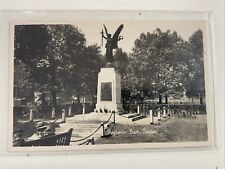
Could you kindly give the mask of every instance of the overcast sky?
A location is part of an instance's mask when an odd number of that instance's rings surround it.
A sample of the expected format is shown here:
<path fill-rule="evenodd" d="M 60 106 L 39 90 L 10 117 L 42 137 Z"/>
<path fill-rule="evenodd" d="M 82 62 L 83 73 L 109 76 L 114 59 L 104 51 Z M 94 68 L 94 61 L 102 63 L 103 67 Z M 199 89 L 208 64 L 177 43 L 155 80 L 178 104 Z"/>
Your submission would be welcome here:
<path fill-rule="evenodd" d="M 134 41 L 139 37 L 142 32 L 146 33 L 147 32 L 153 32 L 156 28 L 160 28 L 162 31 L 166 31 L 168 29 L 172 31 L 170 32 L 176 31 L 180 35 L 186 40 L 197 30 L 199 29 L 203 30 L 204 35 L 205 35 L 205 31 L 206 25 L 205 21 L 171 21 L 128 21 L 112 20 L 114 21 L 107 20 L 101 21 L 103 20 L 89 20 L 91 21 L 84 20 L 86 21 L 79 20 L 74 23 L 75 26 L 79 28 L 82 33 L 84 33 L 87 40 L 87 45 L 90 45 L 96 43 L 100 46 L 101 44 L 101 35 L 100 33 L 103 28 L 103 24 L 105 24 L 108 30 L 108 33 L 114 34 L 114 33 L 120 24 L 124 24 L 124 27 L 121 33 L 124 39 L 120 41 L 119 42 L 118 47 L 122 48 L 124 52 L 131 52 L 133 47 L 134 47 Z M 102 47 L 103 53 L 105 53 L 105 49 L 103 48 Z"/>

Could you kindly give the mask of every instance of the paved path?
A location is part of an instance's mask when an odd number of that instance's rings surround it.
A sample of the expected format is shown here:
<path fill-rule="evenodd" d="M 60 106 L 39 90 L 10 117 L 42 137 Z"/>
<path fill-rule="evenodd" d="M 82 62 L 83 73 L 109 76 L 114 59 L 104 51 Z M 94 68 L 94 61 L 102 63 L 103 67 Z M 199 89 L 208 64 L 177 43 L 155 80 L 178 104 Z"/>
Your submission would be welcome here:
<path fill-rule="evenodd" d="M 62 133 L 67 131 L 71 128 L 73 128 L 73 131 L 71 139 L 71 145 L 78 145 L 82 143 L 88 139 L 94 138 L 95 140 L 100 138 L 103 134 L 103 129 L 102 127 L 94 134 L 88 138 L 81 141 L 77 141 L 90 135 L 98 129 L 101 125 L 101 123 L 106 122 L 109 118 L 111 115 L 109 122 L 113 122 L 113 118 L 114 114 L 108 113 L 94 113 L 95 112 L 92 113 L 77 115 L 73 117 L 67 117 L 65 123 L 61 123 L 57 129 L 56 127 L 56 133 Z M 120 115 L 116 114 L 115 121 L 115 122 L 121 124 L 134 125 L 150 125 L 150 117 L 148 117 L 132 122 L 132 118 L 127 118 L 128 116 L 133 114 Z M 167 121 L 168 119 L 169 118 L 164 119 L 163 117 L 161 122 Z M 61 122 L 61 119 L 58 119 L 57 122 Z M 105 128 L 107 128 L 107 124 L 106 123 Z"/>
<path fill-rule="evenodd" d="M 94 134 L 90 137 L 81 141 L 76 141 L 88 136 L 94 132 L 100 127 L 102 122 L 106 122 L 109 118 L 111 114 L 109 113 L 91 113 L 87 114 L 77 115 L 73 117 L 69 117 L 66 119 L 66 123 L 61 123 L 59 126 L 59 128 L 56 128 L 56 133 L 62 133 L 69 130 L 71 128 L 73 128 L 73 131 L 71 139 L 71 145 L 78 145 L 84 142 L 88 139 L 95 138 L 93 139 L 97 139 L 101 137 L 103 133 L 103 131 L 102 127 Z M 57 121 L 59 122 L 62 120 L 60 119 Z"/>

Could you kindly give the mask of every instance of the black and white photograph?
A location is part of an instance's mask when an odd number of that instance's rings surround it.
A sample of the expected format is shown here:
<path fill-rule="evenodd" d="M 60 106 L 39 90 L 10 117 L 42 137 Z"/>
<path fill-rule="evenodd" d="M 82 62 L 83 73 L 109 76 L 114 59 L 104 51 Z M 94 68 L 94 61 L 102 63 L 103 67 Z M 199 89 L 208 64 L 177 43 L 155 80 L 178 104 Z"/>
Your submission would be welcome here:
<path fill-rule="evenodd" d="M 40 147 L 55 147 L 55 151 L 60 145 L 68 149 L 76 147 L 83 147 L 90 150 L 97 148 L 116 149 L 123 146 L 135 148 L 141 145 L 147 148 L 171 147 L 186 147 L 205 146 L 212 142 L 212 118 L 214 112 L 208 109 L 210 96 L 207 90 L 207 60 L 209 53 L 207 53 L 207 24 L 205 20 L 105 20 L 84 20 L 80 19 L 70 23 L 22 23 L 12 25 L 11 39 L 12 49 L 12 83 L 13 87 L 12 100 L 12 111 L 10 115 L 11 140 L 10 145 L 17 148 L 29 147 L 33 149 Z"/>

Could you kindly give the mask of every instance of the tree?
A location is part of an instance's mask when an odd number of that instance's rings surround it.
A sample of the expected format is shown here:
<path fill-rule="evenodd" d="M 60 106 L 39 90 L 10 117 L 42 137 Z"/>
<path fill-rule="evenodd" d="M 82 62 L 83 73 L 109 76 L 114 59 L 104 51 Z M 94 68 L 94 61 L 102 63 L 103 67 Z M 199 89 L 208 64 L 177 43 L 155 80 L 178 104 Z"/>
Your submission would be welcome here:
<path fill-rule="evenodd" d="M 188 42 L 189 42 L 188 50 L 189 48 L 188 67 L 188 72 L 189 72 L 187 76 L 185 85 L 186 91 L 187 96 L 193 99 L 193 97 L 200 97 L 200 102 L 202 105 L 202 98 L 205 92 L 204 77 L 204 64 L 203 53 L 204 55 L 203 46 L 203 35 L 201 30 L 197 30 L 197 31 L 193 33 L 193 35 L 189 38 Z"/>
<path fill-rule="evenodd" d="M 46 66 L 40 69 L 39 65 L 40 65 L 46 62 L 45 61 L 44 57 L 46 57 L 47 53 L 48 53 L 47 48 L 50 37 L 47 31 L 47 27 L 44 25 L 19 25 L 15 26 L 15 31 L 14 52 L 14 62 L 15 68 L 21 66 L 19 65 L 23 65 L 23 69 L 27 72 L 27 75 L 22 74 L 21 70 L 16 73 L 14 77 L 18 78 L 22 75 L 21 79 L 24 79 L 26 83 L 20 86 L 24 88 L 26 85 L 26 91 L 29 87 L 31 90 L 31 94 L 29 95 L 33 95 L 33 93 L 38 88 L 38 84 L 40 85 L 45 83 L 48 79 L 47 73 L 48 71 Z M 20 75 L 17 74 L 20 73 Z"/>
<path fill-rule="evenodd" d="M 114 63 L 116 70 L 117 68 L 122 76 L 126 73 L 126 71 L 128 64 L 128 54 L 126 52 L 122 52 L 124 51 L 120 48 L 119 48 L 115 51 L 114 56 L 114 62 L 116 63 Z"/>
<path fill-rule="evenodd" d="M 46 56 L 47 52 L 47 48 L 50 37 L 48 33 L 47 28 L 45 25 L 16 25 L 15 28 L 15 32 L 14 55 L 15 61 L 20 60 L 26 65 L 29 67 L 33 68 L 33 66 L 37 67 L 38 62 L 37 61 L 42 59 L 43 56 Z"/>
<path fill-rule="evenodd" d="M 14 98 L 22 98 L 26 97 L 28 98 L 32 98 L 31 90 L 32 85 L 30 84 L 29 77 L 30 76 L 29 72 L 26 67 L 21 61 L 17 60 L 15 61 L 14 70 L 14 81 L 13 79 L 14 85 Z"/>
<path fill-rule="evenodd" d="M 52 95 L 53 105 L 56 105 L 56 92 L 62 90 L 68 90 L 67 86 L 68 87 L 73 86 L 74 90 L 80 90 L 80 84 L 81 82 L 79 74 L 80 73 L 81 61 L 82 52 L 85 50 L 85 46 L 86 40 L 84 36 L 75 26 L 69 25 L 48 25 L 48 32 L 51 36 L 51 40 L 48 45 L 49 62 L 51 63 L 49 67 L 50 79 L 49 87 L 51 91 Z M 74 83 L 72 82 L 77 81 Z"/>
<path fill-rule="evenodd" d="M 146 98 L 154 98 L 156 94 L 159 96 L 159 101 L 161 104 L 161 98 L 160 100 L 162 94 L 170 94 L 174 95 L 180 92 L 183 88 L 183 78 L 187 69 L 186 60 L 187 56 L 186 45 L 185 41 L 174 31 L 172 34 L 169 30 L 164 32 L 157 28 L 153 33 L 142 33 L 139 38 L 135 40 L 135 45 L 132 52 L 129 56 L 129 68 L 128 75 L 132 88 L 134 95 L 140 95 L 141 99 Z"/>
<path fill-rule="evenodd" d="M 81 34 L 77 28 L 71 25 L 22 25 L 16 26 L 15 35 L 15 60 L 19 60 L 25 64 L 29 68 L 30 72 L 30 79 L 39 85 L 39 90 L 46 91 L 51 91 L 52 101 L 52 105 L 56 107 L 56 97 L 57 91 L 65 86 L 64 75 L 66 75 L 69 67 L 75 67 L 74 63 L 76 62 L 78 68 L 79 63 L 77 63 L 79 60 L 82 52 L 84 51 L 86 39 L 85 39 L 83 34 Z M 76 78 L 76 76 L 73 77 Z"/>
<path fill-rule="evenodd" d="M 121 90 L 122 100 L 125 105 L 126 100 L 128 100 L 130 96 L 131 92 L 130 94 L 130 89 L 128 89 L 125 82 L 126 80 L 126 75 L 128 64 L 128 54 L 125 52 L 120 48 L 119 48 L 115 51 L 114 56 L 114 63 L 115 61 L 114 65 L 115 67 L 119 72 L 121 76 L 121 83 L 122 81 L 121 86 Z"/>
<path fill-rule="evenodd" d="M 94 100 L 94 96 L 97 92 L 98 73 L 103 65 L 103 61 L 101 59 L 100 47 L 95 44 L 96 45 L 91 45 L 86 47 L 82 52 L 77 59 L 72 61 L 73 62 L 66 72 L 67 72 L 68 76 L 64 76 L 66 77 L 65 81 L 68 86 L 68 89 L 73 89 L 71 90 L 67 90 L 72 94 L 77 96 L 78 100 L 80 100 L 80 95 L 88 95 L 92 97 L 92 100 Z"/>
<path fill-rule="evenodd" d="M 78 28 L 72 25 L 35 25 L 29 26 L 21 25 L 16 27 L 15 46 L 15 60 L 22 62 L 30 73 L 29 80 L 32 84 L 38 84 L 36 90 L 40 90 L 44 93 L 49 90 L 51 94 L 52 105 L 55 107 L 57 103 L 56 96 L 59 95 L 69 98 L 75 94 L 79 100 L 81 94 L 94 96 L 96 92 L 97 80 L 97 75 L 102 64 L 100 49 L 97 45 L 86 46 L 86 40 L 84 35 L 78 29 Z"/>

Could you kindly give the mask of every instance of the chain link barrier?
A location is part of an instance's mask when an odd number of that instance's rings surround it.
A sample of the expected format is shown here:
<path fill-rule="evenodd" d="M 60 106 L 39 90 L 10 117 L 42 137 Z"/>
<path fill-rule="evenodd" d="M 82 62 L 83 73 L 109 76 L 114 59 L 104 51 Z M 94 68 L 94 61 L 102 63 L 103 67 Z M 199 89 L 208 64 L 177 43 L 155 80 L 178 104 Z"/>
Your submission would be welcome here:
<path fill-rule="evenodd" d="M 83 138 L 76 140 L 72 140 L 69 142 L 79 142 L 85 140 L 89 138 L 95 134 L 102 126 L 101 124 L 94 132 L 87 136 Z M 113 113 L 111 113 L 111 114 L 107 121 L 103 122 L 103 124 L 105 124 L 109 122 L 111 118 Z M 81 143 L 82 144 L 80 145 L 85 144 L 86 140 L 85 142 Z M 87 141 L 88 141 L 89 140 L 87 140 Z"/>

